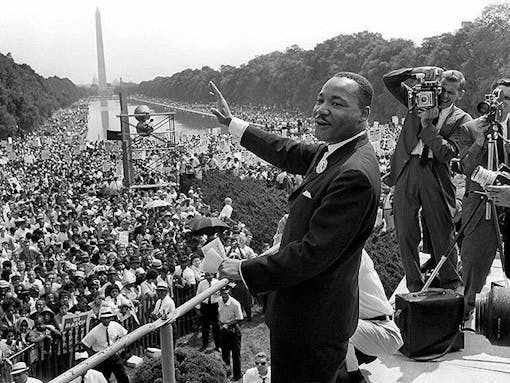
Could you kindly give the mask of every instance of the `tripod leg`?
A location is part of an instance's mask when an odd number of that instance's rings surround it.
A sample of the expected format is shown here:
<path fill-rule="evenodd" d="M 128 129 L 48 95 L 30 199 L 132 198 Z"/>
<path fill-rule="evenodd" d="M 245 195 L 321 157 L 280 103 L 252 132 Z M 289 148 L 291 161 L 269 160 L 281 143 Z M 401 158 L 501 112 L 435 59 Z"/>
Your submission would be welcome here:
<path fill-rule="evenodd" d="M 455 237 L 449 245 L 442 256 L 436 267 L 425 284 L 420 292 L 423 292 L 427 290 L 435 277 L 438 275 L 439 271 L 445 262 L 449 260 L 449 256 L 452 250 L 453 250 L 458 239 L 462 234 L 469 223 L 472 219 L 475 213 L 480 206 L 483 200 L 483 197 L 480 197 L 471 213 L 466 221 L 462 223 L 461 229 L 457 233 Z M 462 279 L 459 274 L 459 278 Z"/>

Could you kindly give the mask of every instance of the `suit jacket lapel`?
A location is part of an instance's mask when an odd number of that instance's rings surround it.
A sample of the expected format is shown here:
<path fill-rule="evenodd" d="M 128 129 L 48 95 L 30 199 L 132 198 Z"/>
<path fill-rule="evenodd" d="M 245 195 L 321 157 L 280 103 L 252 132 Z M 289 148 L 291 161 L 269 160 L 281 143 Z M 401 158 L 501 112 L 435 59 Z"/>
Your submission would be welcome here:
<path fill-rule="evenodd" d="M 368 142 L 368 138 L 366 134 L 349 143 L 338 149 L 332 154 L 328 158 L 328 164 L 326 170 L 322 173 L 317 173 L 315 169 L 317 164 L 320 160 L 325 152 L 323 146 L 318 150 L 318 154 L 316 155 L 312 164 L 308 170 L 306 175 L 302 183 L 291 193 L 289 197 L 290 202 L 300 194 L 304 187 L 321 175 L 328 171 L 329 168 L 335 164 L 341 161 L 345 161 L 352 152 L 358 147 Z"/>

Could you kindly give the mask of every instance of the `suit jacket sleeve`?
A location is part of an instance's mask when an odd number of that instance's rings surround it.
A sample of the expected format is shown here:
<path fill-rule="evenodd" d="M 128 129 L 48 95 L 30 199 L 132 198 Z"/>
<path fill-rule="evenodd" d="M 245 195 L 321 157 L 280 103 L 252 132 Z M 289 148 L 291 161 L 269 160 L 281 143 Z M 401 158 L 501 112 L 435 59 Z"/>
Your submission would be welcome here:
<path fill-rule="evenodd" d="M 476 143 L 474 138 L 469 128 L 469 124 L 461 126 L 459 141 L 459 147 L 461 163 L 462 167 L 462 171 L 466 176 L 470 177 L 475 168 L 482 163 L 484 152 L 484 148 Z"/>
<path fill-rule="evenodd" d="M 299 143 L 288 138 L 284 138 L 274 134 L 266 132 L 253 126 L 248 126 L 241 138 L 241 145 L 271 164 L 283 170 L 293 174 L 305 174 L 318 150 L 319 144 L 310 145 Z"/>
<path fill-rule="evenodd" d="M 412 68 L 402 68 L 404 69 L 395 70 L 388 73 L 383 76 L 383 81 L 385 86 L 396 99 L 405 106 L 408 107 L 408 90 L 411 88 L 403 82 L 412 78 L 411 74 Z"/>
<path fill-rule="evenodd" d="M 421 131 L 419 136 L 426 145 L 431 149 L 434 156 L 439 162 L 447 163 L 459 154 L 459 142 L 461 133 L 460 126 L 471 120 L 470 114 L 464 113 L 461 118 L 457 119 L 454 123 L 455 124 L 449 137 L 445 138 L 434 128 L 424 127 Z"/>
<path fill-rule="evenodd" d="M 367 225 L 367 214 L 371 213 L 377 204 L 377 196 L 366 175 L 357 170 L 349 170 L 342 173 L 333 180 L 320 204 L 311 217 L 308 231 L 301 240 L 290 242 L 275 255 L 258 257 L 254 259 L 245 261 L 241 265 L 241 271 L 245 282 L 250 290 L 254 293 L 284 288 L 296 285 L 319 274 L 339 259 L 349 254 L 349 249 L 357 237 L 358 232 Z M 289 219 L 299 219 L 299 217 L 289 217 Z"/>

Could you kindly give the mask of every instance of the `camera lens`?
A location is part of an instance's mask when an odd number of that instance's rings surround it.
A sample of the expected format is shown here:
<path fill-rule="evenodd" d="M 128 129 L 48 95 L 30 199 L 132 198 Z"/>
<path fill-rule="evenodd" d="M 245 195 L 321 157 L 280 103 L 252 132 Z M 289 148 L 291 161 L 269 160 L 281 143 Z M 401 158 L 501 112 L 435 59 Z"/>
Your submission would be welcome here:
<path fill-rule="evenodd" d="M 493 345 L 504 346 L 510 346 L 510 289 L 508 289 L 493 283 L 489 292 L 477 295 L 475 304 L 476 316 L 476 332 L 485 336 Z"/>

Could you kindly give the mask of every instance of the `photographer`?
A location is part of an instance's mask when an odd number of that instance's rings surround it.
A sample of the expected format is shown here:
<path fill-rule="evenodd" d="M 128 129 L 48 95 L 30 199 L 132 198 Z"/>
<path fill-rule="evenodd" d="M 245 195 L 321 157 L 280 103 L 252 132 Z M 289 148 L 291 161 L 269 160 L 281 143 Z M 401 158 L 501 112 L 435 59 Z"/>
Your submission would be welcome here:
<path fill-rule="evenodd" d="M 454 105 L 464 94 L 465 79 L 461 72 L 454 70 L 445 71 L 436 67 L 418 67 L 395 70 L 382 77 L 386 87 L 398 101 L 408 107 L 409 93 L 413 89 L 404 82 L 423 75 L 425 81 L 436 83 L 432 102 L 440 89 L 437 105 L 427 108 L 412 108 L 408 110 L 391 163 L 390 175 L 384 181 L 389 186 L 395 186 L 394 197 L 394 221 L 408 288 L 412 292 L 418 291 L 423 287 L 424 283 L 420 268 L 418 248 L 421 238 L 419 216 L 420 208 L 423 221 L 422 230 L 430 236 L 433 263 L 437 263 L 449 244 L 454 239 L 455 188 L 450 175 L 450 160 L 458 154 L 457 138 L 460 133 L 460 126 L 471 120 L 470 115 Z M 449 261 L 441 269 L 439 275 L 441 287 L 455 289 L 462 283 L 456 273 L 457 257 L 456 253 L 451 253 Z"/>
<path fill-rule="evenodd" d="M 485 203 L 478 204 L 481 196 L 476 191 L 483 191 L 482 187 L 477 183 L 471 180 L 472 171 L 479 165 L 487 168 L 488 162 L 487 156 L 488 148 L 486 135 L 491 125 L 486 114 L 462 126 L 459 143 L 460 156 L 463 172 L 466 176 L 466 188 L 463 202 L 462 221 L 466 222 L 472 214 L 472 218 L 466 227 L 461 254 L 464 283 L 464 319 L 469 319 L 475 307 L 475 297 L 482 289 L 496 253 L 497 245 L 496 229 L 493 219 L 486 220 L 485 215 L 486 207 Z M 494 82 L 491 90 L 500 89 L 503 95 L 502 109 L 502 120 L 500 133 L 505 139 L 509 137 L 508 124 L 508 114 L 510 110 L 510 79 L 501 79 Z M 488 195 L 497 205 L 510 206 L 510 192 L 506 186 L 501 187 L 488 187 Z M 508 166 L 508 159 L 509 147 L 498 138 L 496 145 L 500 163 L 506 162 Z"/>

